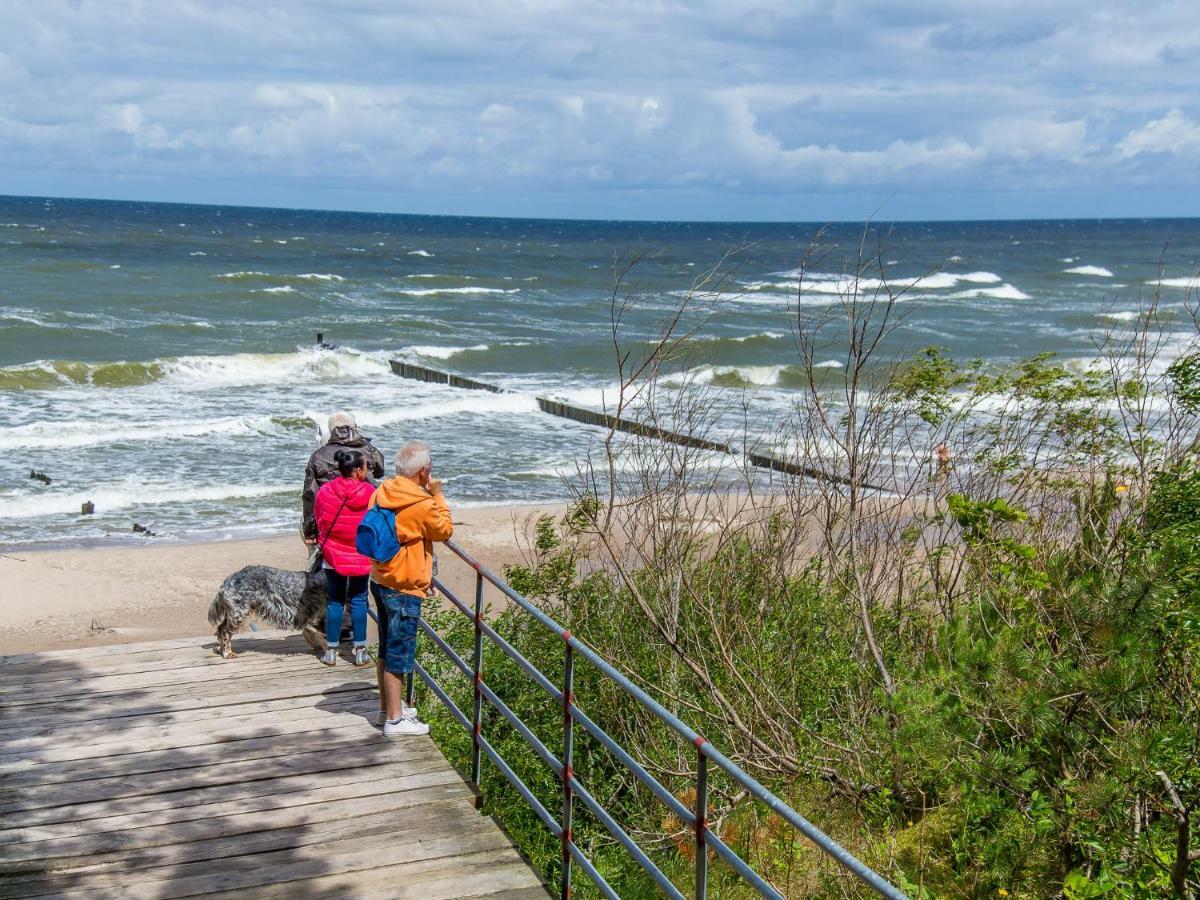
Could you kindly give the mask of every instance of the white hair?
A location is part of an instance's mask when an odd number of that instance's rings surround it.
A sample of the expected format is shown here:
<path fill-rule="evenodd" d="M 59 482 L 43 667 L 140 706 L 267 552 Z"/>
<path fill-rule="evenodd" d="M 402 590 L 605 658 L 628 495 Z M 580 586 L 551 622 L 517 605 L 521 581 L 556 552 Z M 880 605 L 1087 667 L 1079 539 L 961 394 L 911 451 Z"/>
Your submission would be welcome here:
<path fill-rule="evenodd" d="M 356 419 L 351 413 L 338 411 L 331 415 L 328 420 L 328 427 L 330 431 L 338 427 L 347 426 L 356 427 Z"/>
<path fill-rule="evenodd" d="M 421 441 L 414 441 L 405 443 L 395 457 L 395 468 L 398 475 L 412 477 L 416 475 L 423 469 L 431 466 L 431 454 L 429 445 Z"/>

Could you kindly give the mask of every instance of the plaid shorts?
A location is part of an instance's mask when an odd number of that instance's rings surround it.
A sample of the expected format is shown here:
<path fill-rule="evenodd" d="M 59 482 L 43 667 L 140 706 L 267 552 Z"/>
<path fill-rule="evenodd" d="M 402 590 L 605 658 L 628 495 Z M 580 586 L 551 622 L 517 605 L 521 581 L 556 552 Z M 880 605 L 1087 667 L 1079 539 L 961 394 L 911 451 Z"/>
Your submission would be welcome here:
<path fill-rule="evenodd" d="M 421 610 L 422 598 L 371 582 L 371 592 L 375 599 L 379 621 L 380 655 L 386 671 L 396 675 L 406 675 L 413 670 L 417 633 Z"/>

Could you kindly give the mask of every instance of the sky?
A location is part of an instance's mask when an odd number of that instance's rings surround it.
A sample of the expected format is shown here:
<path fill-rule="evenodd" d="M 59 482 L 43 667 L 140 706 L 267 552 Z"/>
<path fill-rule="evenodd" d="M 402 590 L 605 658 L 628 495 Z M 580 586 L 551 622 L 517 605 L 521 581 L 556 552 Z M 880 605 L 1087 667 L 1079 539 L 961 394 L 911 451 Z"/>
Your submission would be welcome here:
<path fill-rule="evenodd" d="M 1200 21 L 1195 0 L 1127 2 L 1097 0 L 768 0 L 764 2 L 545 2 L 350 0 L 227 2 L 223 0 L 3 0 L 0 4 L 0 193 L 444 214 L 597 218 L 796 221 L 1181 216 L 1200 215 Z"/>

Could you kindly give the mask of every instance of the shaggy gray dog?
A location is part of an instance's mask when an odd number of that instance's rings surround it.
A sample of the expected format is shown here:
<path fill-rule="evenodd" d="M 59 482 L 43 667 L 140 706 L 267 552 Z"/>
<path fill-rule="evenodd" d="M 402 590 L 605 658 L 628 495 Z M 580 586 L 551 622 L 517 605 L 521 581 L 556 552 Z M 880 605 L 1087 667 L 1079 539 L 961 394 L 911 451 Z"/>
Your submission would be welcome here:
<path fill-rule="evenodd" d="M 300 630 L 308 644 L 321 653 L 325 648 L 325 637 L 314 625 L 325 612 L 327 599 L 326 579 L 323 572 L 309 573 L 284 570 L 262 565 L 250 565 L 228 576 L 221 585 L 210 605 L 207 620 L 216 627 L 220 656 L 233 659 L 232 637 L 252 614 L 278 628 Z"/>

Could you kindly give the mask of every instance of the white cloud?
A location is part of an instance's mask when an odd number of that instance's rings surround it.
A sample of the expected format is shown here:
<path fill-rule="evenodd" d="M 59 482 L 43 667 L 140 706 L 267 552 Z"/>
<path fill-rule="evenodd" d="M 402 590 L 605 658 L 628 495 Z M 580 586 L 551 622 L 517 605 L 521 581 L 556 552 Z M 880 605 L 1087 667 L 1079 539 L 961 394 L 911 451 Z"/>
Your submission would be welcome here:
<path fill-rule="evenodd" d="M 1158 176 L 1143 160 L 1154 153 L 1184 160 L 1200 152 L 1193 72 L 1183 48 L 1200 47 L 1200 23 L 1179 3 L 1071 0 L 1056 3 L 985 0 L 966 6 L 951 0 L 764 0 L 750 4 L 706 0 L 685 4 L 543 0 L 514 5 L 485 0 L 449 0 L 435 7 L 406 0 L 300 0 L 284 5 L 246 5 L 227 0 L 112 0 L 108 3 L 33 0 L 0 5 L 0 141 L 0 190 L 20 190 L 23 176 L 69 170 L 106 178 L 176 184 L 257 184 L 267 177 L 304 206 L 307 193 L 333 184 L 433 196 L 452 191 L 527 196 L 577 193 L 582 213 L 603 192 L 759 193 L 872 191 L 872 197 L 919 190 L 997 191 L 1137 187 Z M 1169 183 L 1200 189 L 1200 171 L 1180 161 Z"/>
<path fill-rule="evenodd" d="M 1118 144 L 1116 150 L 1119 159 L 1128 159 L 1144 154 L 1192 155 L 1200 152 L 1200 123 L 1191 119 L 1178 109 L 1172 109 L 1165 115 L 1127 134 Z"/>

